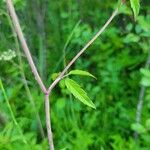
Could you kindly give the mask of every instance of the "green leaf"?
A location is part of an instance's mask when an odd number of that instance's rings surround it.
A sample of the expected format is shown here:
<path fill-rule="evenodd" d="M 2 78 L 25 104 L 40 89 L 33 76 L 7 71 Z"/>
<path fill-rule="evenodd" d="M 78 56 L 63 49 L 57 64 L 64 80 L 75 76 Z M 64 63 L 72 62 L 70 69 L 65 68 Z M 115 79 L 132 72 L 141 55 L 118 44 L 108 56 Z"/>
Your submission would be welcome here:
<path fill-rule="evenodd" d="M 67 148 L 63 148 L 60 150 L 67 150 Z"/>
<path fill-rule="evenodd" d="M 131 126 L 131 129 L 139 133 L 140 134 L 141 133 L 145 133 L 146 131 L 146 130 L 141 124 L 137 123 L 133 123 Z"/>
<path fill-rule="evenodd" d="M 139 0 L 130 0 L 131 7 L 133 11 L 134 15 L 134 19 L 136 20 L 138 16 L 140 9 L 140 4 Z"/>
<path fill-rule="evenodd" d="M 145 127 L 146 125 L 146 129 L 150 130 L 150 119 L 147 119 L 146 122 Z"/>
<path fill-rule="evenodd" d="M 150 78 L 146 77 L 143 77 L 141 81 L 141 83 L 142 85 L 147 87 L 150 86 Z"/>
<path fill-rule="evenodd" d="M 133 42 L 137 43 L 140 39 L 140 37 L 132 33 L 129 34 L 125 37 L 123 41 L 126 43 L 130 43 Z"/>
<path fill-rule="evenodd" d="M 150 70 L 142 68 L 141 70 L 140 68 L 140 72 L 146 77 L 150 78 Z"/>
<path fill-rule="evenodd" d="M 78 85 L 75 81 L 68 78 L 66 80 L 65 78 L 65 83 L 68 90 L 78 99 L 86 105 L 88 105 L 88 106 L 93 108 L 96 109 L 95 105 L 94 104 L 87 95 L 87 93 L 79 86 L 81 85 Z"/>
<path fill-rule="evenodd" d="M 51 75 L 51 79 L 54 80 L 61 74 L 59 73 L 54 73 Z"/>
<path fill-rule="evenodd" d="M 73 70 L 69 72 L 68 75 L 75 75 L 88 76 L 92 77 L 96 79 L 97 78 L 90 73 L 86 71 L 80 70 Z"/>

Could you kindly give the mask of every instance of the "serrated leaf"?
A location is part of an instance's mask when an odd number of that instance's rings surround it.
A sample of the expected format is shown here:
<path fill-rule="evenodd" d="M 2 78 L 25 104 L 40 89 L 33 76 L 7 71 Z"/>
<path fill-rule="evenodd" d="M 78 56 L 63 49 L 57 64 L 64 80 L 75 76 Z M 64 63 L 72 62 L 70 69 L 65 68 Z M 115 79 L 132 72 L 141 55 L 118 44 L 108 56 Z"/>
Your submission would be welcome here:
<path fill-rule="evenodd" d="M 86 71 L 80 70 L 73 70 L 69 72 L 68 75 L 76 75 L 87 76 L 95 78 L 97 77 L 94 76 L 90 73 Z"/>
<path fill-rule="evenodd" d="M 136 20 L 140 10 L 140 4 L 139 0 L 130 0 L 131 7 L 133 11 L 134 15 L 134 19 Z"/>
<path fill-rule="evenodd" d="M 150 78 L 150 70 L 142 68 L 141 70 L 140 68 L 140 72 L 145 76 L 149 78 Z"/>
<path fill-rule="evenodd" d="M 94 104 L 89 97 L 88 97 L 86 92 L 82 89 L 80 85 L 79 85 L 73 80 L 68 78 L 66 79 L 65 80 L 65 84 L 68 90 L 79 100 L 86 105 L 95 109 L 96 109 L 95 105 Z"/>

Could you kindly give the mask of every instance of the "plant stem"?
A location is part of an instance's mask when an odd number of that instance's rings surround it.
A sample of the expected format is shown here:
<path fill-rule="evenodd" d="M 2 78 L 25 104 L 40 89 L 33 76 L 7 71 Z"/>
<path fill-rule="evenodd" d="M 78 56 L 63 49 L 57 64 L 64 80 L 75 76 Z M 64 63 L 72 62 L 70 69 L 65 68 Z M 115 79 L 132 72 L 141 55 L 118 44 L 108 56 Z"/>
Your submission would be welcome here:
<path fill-rule="evenodd" d="M 50 86 L 48 89 L 48 93 L 50 93 L 50 92 L 57 84 L 68 70 L 73 64 L 85 51 L 98 37 L 102 34 L 113 19 L 117 14 L 118 12 L 118 8 L 116 8 L 116 9 L 112 14 L 111 16 L 104 25 L 96 34 L 84 47 L 80 50 L 77 54 L 69 63 L 64 69 L 61 73 L 56 79 Z"/>
<path fill-rule="evenodd" d="M 47 91 L 47 93 L 45 97 L 45 103 L 46 113 L 48 116 L 48 112 L 50 112 L 49 102 L 48 97 L 51 93 L 52 90 L 57 84 L 64 76 L 64 75 L 72 65 L 85 51 L 98 37 L 102 34 L 113 19 L 117 14 L 118 12 L 118 8 L 116 8 L 116 9 L 112 14 L 105 24 L 104 25 L 91 40 L 80 50 L 77 54 L 64 69 L 61 73 L 56 79 L 49 87 Z M 49 141 L 50 146 L 51 145 L 53 144 L 52 141 L 52 137 L 51 126 L 50 119 L 47 115 L 46 123 L 47 121 L 47 129 Z"/>
<path fill-rule="evenodd" d="M 12 0 L 6 0 L 7 5 L 8 9 L 9 12 L 12 19 L 13 24 L 15 28 L 15 30 L 17 34 L 23 49 L 26 56 L 29 64 L 33 73 L 35 78 L 37 81 L 40 87 L 43 92 L 43 93 L 47 93 L 46 87 L 45 86 L 37 71 L 36 66 L 35 66 L 32 58 L 28 47 L 25 39 L 20 26 L 15 10 L 13 5 Z M 45 102 L 46 118 L 46 122 L 48 134 L 48 138 L 51 150 L 54 150 L 54 147 L 52 139 L 51 125 L 50 121 L 49 110 L 50 109 L 48 95 L 46 94 L 45 98 Z"/>
<path fill-rule="evenodd" d="M 91 44 L 102 34 L 113 19 L 117 14 L 118 12 L 118 8 L 114 11 L 110 17 L 104 25 L 96 34 L 79 52 L 77 54 L 64 69 L 61 73 L 56 79 L 49 87 L 47 90 L 43 82 L 38 73 L 33 61 L 28 47 L 22 32 L 21 29 L 14 7 L 12 3 L 12 0 L 6 0 L 7 6 L 15 28 L 16 32 L 18 36 L 23 49 L 27 58 L 28 62 L 35 77 L 38 83 L 41 88 L 41 89 L 45 94 L 45 106 L 46 118 L 46 122 L 48 138 L 49 143 L 50 147 L 51 150 L 54 150 L 54 146 L 53 141 L 51 128 L 50 111 L 49 97 L 51 93 L 52 90 L 63 77 L 65 74 L 76 60 L 80 57 Z"/>
<path fill-rule="evenodd" d="M 6 103 L 11 115 L 11 117 L 14 123 L 20 134 L 22 138 L 22 140 L 27 146 L 28 144 L 25 138 L 19 125 L 18 122 L 17 122 L 14 114 L 9 103 L 9 101 L 4 88 L 3 85 L 1 78 L 0 81 L 0 87 L 4 96 L 4 100 L 5 98 Z"/>
<path fill-rule="evenodd" d="M 79 20 L 76 24 L 72 31 L 69 35 L 67 39 L 63 48 L 63 55 L 64 65 L 64 69 L 66 66 L 66 51 L 67 47 L 70 42 L 72 38 L 74 33 L 81 22 L 81 20 Z"/>
<path fill-rule="evenodd" d="M 34 75 L 36 80 L 40 87 L 43 92 L 46 93 L 46 88 L 40 76 L 39 75 L 35 65 L 32 58 L 28 47 L 25 39 L 20 26 L 19 21 L 16 14 L 12 1 L 13 0 L 6 0 L 7 5 L 8 9 L 9 12 L 12 19 L 13 25 L 14 23 L 15 31 L 16 31 L 21 44 L 25 54 L 27 58 L 29 64 Z"/>
<path fill-rule="evenodd" d="M 69 53 L 71 49 L 67 49 L 67 47 L 69 43 L 70 42 L 72 37 L 76 30 L 78 28 L 81 21 L 80 19 L 76 24 L 72 31 L 67 39 L 67 40 L 63 48 L 63 56 L 59 59 L 57 65 L 56 63 L 56 67 L 51 71 L 54 72 L 59 71 L 57 70 L 60 65 L 64 60 L 64 56 L 68 53 Z M 66 62 L 63 63 L 66 64 Z M 64 51 L 65 51 L 65 52 L 64 53 Z M 66 65 L 65 64 L 65 66 L 66 66 Z"/>
<path fill-rule="evenodd" d="M 46 124 L 48 137 L 48 141 L 50 146 L 50 150 L 54 150 L 53 138 L 52 135 L 53 135 L 52 132 L 51 125 L 50 110 L 49 95 L 50 94 L 45 94 L 45 106 L 46 120 Z"/>
<path fill-rule="evenodd" d="M 146 87 L 142 85 L 140 89 L 138 101 L 137 105 L 136 114 L 136 123 L 140 123 L 141 122 L 141 118 L 143 106 L 144 99 Z M 150 51 L 149 49 L 147 60 L 145 66 L 145 67 L 147 70 L 150 66 Z M 138 138 L 138 133 L 136 132 L 135 131 L 134 136 L 135 140 L 139 139 Z"/>

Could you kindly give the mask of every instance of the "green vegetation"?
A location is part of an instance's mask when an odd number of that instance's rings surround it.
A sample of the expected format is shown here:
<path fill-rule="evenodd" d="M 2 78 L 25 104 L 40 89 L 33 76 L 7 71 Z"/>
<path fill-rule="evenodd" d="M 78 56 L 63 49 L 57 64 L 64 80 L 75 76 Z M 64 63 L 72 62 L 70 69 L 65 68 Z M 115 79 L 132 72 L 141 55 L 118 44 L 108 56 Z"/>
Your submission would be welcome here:
<path fill-rule="evenodd" d="M 51 120 L 55 150 L 150 150 L 150 46 L 150 1 L 128 0 L 121 0 L 125 3 L 120 7 L 120 1 L 100 0 L 59 0 L 55 1 L 41 0 L 13 0 L 16 11 L 24 34 L 32 55 L 35 64 L 46 87 L 56 79 L 64 68 L 86 43 L 95 35 L 108 19 L 115 8 L 119 5 L 119 13 L 102 34 L 83 54 L 73 65 L 67 72 L 63 78 L 52 91 L 50 100 L 51 112 Z M 0 5 L 0 150 L 45 150 L 49 149 L 47 137 L 44 104 L 44 95 L 37 84 L 18 39 L 4 0 L 0 0 Z"/>

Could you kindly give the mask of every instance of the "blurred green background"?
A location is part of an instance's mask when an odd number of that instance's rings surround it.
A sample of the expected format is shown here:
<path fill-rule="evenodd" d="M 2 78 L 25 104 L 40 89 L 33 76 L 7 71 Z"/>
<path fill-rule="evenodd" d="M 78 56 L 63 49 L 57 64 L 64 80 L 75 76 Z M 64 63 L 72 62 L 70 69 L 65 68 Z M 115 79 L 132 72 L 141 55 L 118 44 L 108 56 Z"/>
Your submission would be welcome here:
<path fill-rule="evenodd" d="M 68 92 L 62 81 L 52 92 L 51 107 L 52 126 L 55 148 L 57 150 L 150 150 L 150 144 L 150 73 L 149 69 L 140 72 L 140 69 L 145 67 L 150 51 L 150 0 L 141 1 L 141 10 L 136 22 L 134 19 L 132 11 L 128 0 L 120 9 L 119 14 L 113 21 L 102 35 L 86 51 L 76 62 L 71 69 L 80 69 L 88 71 L 98 78 L 96 80 L 89 78 L 77 77 L 73 77 L 85 90 L 96 106 L 96 110 L 92 109 L 78 101 Z M 117 0 L 56 0 L 14 0 L 15 6 L 22 28 L 36 65 L 44 82 L 48 86 L 52 81 L 53 73 L 60 72 L 71 59 L 100 28 L 110 16 L 117 5 Z M 21 47 L 19 45 L 15 33 L 13 33 L 11 22 L 7 12 L 5 1 L 1 0 L 0 3 L 0 76 L 5 90 L 0 89 L 0 150 L 26 150 L 30 148 L 33 150 L 44 150 L 48 149 L 48 144 L 46 137 L 45 115 L 43 95 L 32 74 Z M 142 84 L 146 87 L 140 125 L 136 123 L 136 112 L 140 91 Z M 8 100 L 18 125 L 14 124 L 6 100 Z M 138 132 L 138 136 L 135 140 L 134 131 Z M 23 142 L 24 138 L 28 144 Z M 8 96 L 4 98 L 4 93 Z"/>

